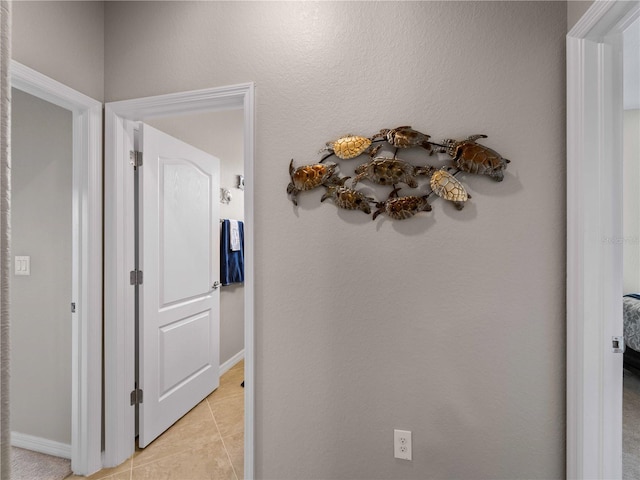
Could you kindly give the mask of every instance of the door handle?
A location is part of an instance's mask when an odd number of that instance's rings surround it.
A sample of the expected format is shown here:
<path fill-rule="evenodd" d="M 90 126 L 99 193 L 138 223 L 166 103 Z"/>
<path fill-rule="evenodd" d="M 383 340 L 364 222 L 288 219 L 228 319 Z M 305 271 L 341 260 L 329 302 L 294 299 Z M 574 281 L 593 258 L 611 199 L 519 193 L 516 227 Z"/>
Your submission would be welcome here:
<path fill-rule="evenodd" d="M 219 281 L 215 281 L 213 285 L 212 284 L 212 288 L 213 290 L 217 290 L 221 285 L 221 283 Z"/>

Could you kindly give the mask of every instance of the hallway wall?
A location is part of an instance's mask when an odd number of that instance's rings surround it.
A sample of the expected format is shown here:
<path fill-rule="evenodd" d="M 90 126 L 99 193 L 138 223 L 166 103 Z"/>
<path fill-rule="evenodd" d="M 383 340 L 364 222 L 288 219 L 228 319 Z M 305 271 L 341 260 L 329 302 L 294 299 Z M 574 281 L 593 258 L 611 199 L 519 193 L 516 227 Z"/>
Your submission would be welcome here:
<path fill-rule="evenodd" d="M 568 0 L 567 3 L 567 31 L 571 30 L 571 29 L 586 12 L 591 6 L 594 2 L 591 0 Z"/>
<path fill-rule="evenodd" d="M 568 23 L 566 2 L 186 2 L 14 2 L 14 58 L 95 98 L 108 101 L 253 81 L 257 84 L 255 215 L 256 255 L 256 465 L 258 478 L 564 478 L 565 380 L 565 73 L 564 38 Z M 377 129 L 405 124 L 427 131 L 436 139 L 480 133 L 490 135 L 486 142 L 512 160 L 504 182 L 464 176 L 473 198 L 461 213 L 436 199 L 433 212 L 405 222 L 372 221 L 360 212 L 337 211 L 328 201 L 320 205 L 320 191 L 300 195 L 300 208 L 294 209 L 285 192 L 290 158 L 301 164 L 312 162 L 325 142 L 347 133 L 373 134 Z M 395 427 L 414 431 L 414 462 L 403 462 L 392 458 L 392 432 Z"/>
<path fill-rule="evenodd" d="M 13 1 L 12 6 L 12 59 L 24 64 L 29 67 L 97 100 L 102 102 L 104 91 L 104 1 Z"/>
<path fill-rule="evenodd" d="M 623 126 L 624 126 L 623 165 L 624 180 L 623 187 L 623 259 L 624 270 L 623 294 L 640 292 L 640 160 L 640 109 L 630 109 L 624 111 Z"/>
<path fill-rule="evenodd" d="M 257 100 L 255 185 L 256 291 L 256 465 L 258 478 L 380 478 L 560 478 L 564 477 L 565 387 L 565 64 L 566 2 L 106 2 L 105 7 L 105 97 L 108 101 L 255 81 Z M 320 203 L 320 190 L 300 195 L 300 207 L 295 209 L 285 193 L 290 158 L 301 164 L 315 161 L 324 142 L 348 133 L 370 135 L 382 128 L 410 124 L 438 139 L 486 133 L 487 143 L 512 160 L 503 184 L 484 178 L 464 176 L 473 198 L 461 213 L 437 200 L 432 213 L 398 223 L 381 217 L 374 222 L 360 212 L 337 211 L 330 202 Z M 393 428 L 413 430 L 414 460 L 406 463 L 392 458 Z"/>
<path fill-rule="evenodd" d="M 71 282 L 72 198 L 72 115 L 69 111 L 13 88 L 12 96 L 12 256 L 31 256 L 31 276 L 12 275 L 11 280 L 11 429 L 15 432 L 71 445 L 71 343 L 72 337 L 70 304 L 72 300 Z"/>

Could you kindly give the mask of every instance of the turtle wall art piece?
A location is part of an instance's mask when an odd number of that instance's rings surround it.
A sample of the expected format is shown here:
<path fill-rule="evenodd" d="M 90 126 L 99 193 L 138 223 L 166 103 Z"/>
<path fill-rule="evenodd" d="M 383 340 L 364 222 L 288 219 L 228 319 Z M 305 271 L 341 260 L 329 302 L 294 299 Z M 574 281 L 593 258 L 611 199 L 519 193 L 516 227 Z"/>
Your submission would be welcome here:
<path fill-rule="evenodd" d="M 402 126 L 390 129 L 384 128 L 370 137 L 348 134 L 327 143 L 318 153 L 325 155 L 315 163 L 295 167 L 292 158 L 289 168 L 290 182 L 286 190 L 295 206 L 300 192 L 321 188 L 326 189 L 321 202 L 330 199 L 336 207 L 348 210 L 360 210 L 375 220 L 381 213 L 397 221 L 415 217 L 418 213 L 431 211 L 430 198 L 436 196 L 452 203 L 457 210 L 462 210 L 471 196 L 457 176 L 461 172 L 477 175 L 485 175 L 498 182 L 503 181 L 505 171 L 510 160 L 503 157 L 496 151 L 476 141 L 488 136 L 477 133 L 461 140 L 446 139 L 439 143 L 432 142 L 430 135 L 414 129 L 410 126 Z M 398 158 L 398 151 L 412 148 L 425 152 L 425 159 L 440 160 L 442 164 L 423 163 L 420 159 L 411 161 Z M 354 176 L 341 175 L 339 163 L 324 163 L 332 156 L 341 161 L 356 162 L 361 155 L 369 158 L 352 165 Z M 379 196 L 381 187 L 392 187 L 386 199 L 375 198 L 371 193 L 355 189 L 362 182 L 369 184 Z M 448 160 L 441 161 L 437 154 L 446 154 Z M 403 188 L 405 195 L 398 195 Z M 382 151 L 385 147 L 391 151 Z"/>

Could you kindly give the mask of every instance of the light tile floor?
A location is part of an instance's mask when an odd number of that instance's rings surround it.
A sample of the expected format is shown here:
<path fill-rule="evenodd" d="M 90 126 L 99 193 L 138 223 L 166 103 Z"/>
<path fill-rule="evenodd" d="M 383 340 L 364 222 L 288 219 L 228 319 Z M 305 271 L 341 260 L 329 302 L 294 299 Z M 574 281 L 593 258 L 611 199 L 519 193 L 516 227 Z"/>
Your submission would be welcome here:
<path fill-rule="evenodd" d="M 131 458 L 118 467 L 104 469 L 88 477 L 70 475 L 66 480 L 148 480 L 242 480 L 244 476 L 243 468 L 244 460 L 244 390 L 240 385 L 244 378 L 244 362 L 241 361 L 221 377 L 219 388 L 201 402 L 159 437 L 144 449 L 137 449 Z"/>

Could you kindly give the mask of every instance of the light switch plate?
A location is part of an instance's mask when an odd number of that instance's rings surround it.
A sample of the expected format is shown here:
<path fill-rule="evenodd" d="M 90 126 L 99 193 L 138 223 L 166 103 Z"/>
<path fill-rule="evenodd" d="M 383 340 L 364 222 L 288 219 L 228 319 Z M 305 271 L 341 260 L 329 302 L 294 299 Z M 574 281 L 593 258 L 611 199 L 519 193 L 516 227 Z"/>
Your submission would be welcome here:
<path fill-rule="evenodd" d="M 30 275 L 30 256 L 15 256 L 15 275 L 26 275 L 26 276 Z"/>

